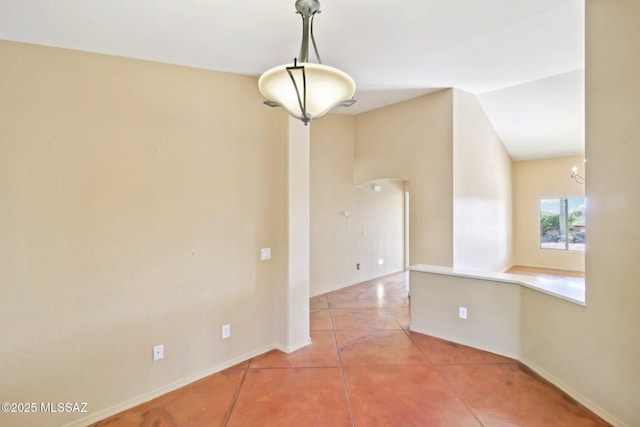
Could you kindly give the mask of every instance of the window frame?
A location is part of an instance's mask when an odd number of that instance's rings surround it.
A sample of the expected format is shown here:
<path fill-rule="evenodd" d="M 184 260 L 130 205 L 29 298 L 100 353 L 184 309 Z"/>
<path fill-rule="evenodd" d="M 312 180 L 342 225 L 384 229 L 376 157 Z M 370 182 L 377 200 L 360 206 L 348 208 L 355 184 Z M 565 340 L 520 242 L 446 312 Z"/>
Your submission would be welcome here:
<path fill-rule="evenodd" d="M 538 250 L 551 250 L 582 253 L 586 253 L 586 196 L 582 195 L 577 196 L 563 196 L 541 197 L 538 198 L 537 208 L 538 212 Z M 564 227 L 565 231 L 564 246 L 563 248 L 557 247 L 543 247 L 542 220 L 542 202 L 548 200 L 558 200 L 561 205 L 560 209 L 564 209 L 564 212 L 559 212 L 560 219 L 564 218 Z M 583 211 L 584 221 L 585 245 L 583 249 L 571 248 L 571 243 L 568 237 L 569 233 L 569 199 L 581 199 L 585 207 Z M 560 226 L 560 231 L 562 231 L 562 223 Z"/>

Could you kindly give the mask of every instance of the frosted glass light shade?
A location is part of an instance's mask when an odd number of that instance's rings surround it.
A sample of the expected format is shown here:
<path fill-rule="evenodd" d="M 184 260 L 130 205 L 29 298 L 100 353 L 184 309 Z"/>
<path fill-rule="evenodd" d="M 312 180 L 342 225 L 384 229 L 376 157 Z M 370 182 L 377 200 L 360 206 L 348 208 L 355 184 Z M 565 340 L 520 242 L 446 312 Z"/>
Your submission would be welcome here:
<path fill-rule="evenodd" d="M 312 120 L 322 116 L 338 105 L 352 100 L 355 94 L 356 87 L 354 81 L 350 76 L 338 69 L 321 64 L 309 63 L 298 63 L 297 67 L 304 67 L 304 74 L 306 78 L 306 118 L 301 110 L 296 89 L 286 67 L 293 67 L 294 64 L 277 66 L 265 72 L 259 79 L 258 86 L 261 93 L 268 100 L 282 107 L 291 115 L 304 121 Z M 300 98 L 304 103 L 303 74 L 302 69 L 291 69 L 292 75 L 296 82 Z"/>

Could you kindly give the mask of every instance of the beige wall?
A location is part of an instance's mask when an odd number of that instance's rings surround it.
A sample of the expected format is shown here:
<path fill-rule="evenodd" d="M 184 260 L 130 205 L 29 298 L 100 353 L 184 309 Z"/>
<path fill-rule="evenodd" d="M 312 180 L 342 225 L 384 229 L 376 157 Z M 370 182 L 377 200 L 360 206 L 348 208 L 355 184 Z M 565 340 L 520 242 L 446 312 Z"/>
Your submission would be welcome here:
<path fill-rule="evenodd" d="M 538 369 L 573 391 L 573 395 L 612 415 L 611 421 L 618 426 L 640 426 L 640 362 L 640 311 L 637 306 L 640 296 L 638 257 L 640 253 L 640 229 L 637 224 L 640 216 L 640 170 L 637 165 L 640 154 L 640 122 L 637 115 L 640 110 L 640 84 L 637 71 L 640 67 L 640 28 L 637 24 L 640 13 L 640 3 L 633 0 L 586 0 L 586 142 L 587 172 L 586 195 L 588 203 L 588 246 L 586 254 L 586 277 L 587 307 L 583 308 L 530 291 L 523 292 L 523 358 Z"/>
<path fill-rule="evenodd" d="M 408 181 L 411 202 L 410 211 L 410 262 L 451 266 L 453 262 L 453 175 L 452 170 L 453 90 L 444 90 L 408 101 L 358 115 L 356 119 L 356 134 L 354 176 L 354 183 L 359 184 L 375 180 L 391 178 Z"/>
<path fill-rule="evenodd" d="M 511 262 L 511 160 L 481 108 L 475 96 L 455 89 L 448 89 L 356 116 L 354 183 L 360 183 L 382 178 L 395 178 L 407 181 L 410 194 L 410 265 L 419 263 L 482 269 L 492 271 L 507 268 Z"/>
<path fill-rule="evenodd" d="M 487 271 L 502 271 L 512 264 L 512 198 L 511 159 L 489 121 L 475 96 L 466 92 L 454 89 L 453 151 L 453 213 L 454 217 L 453 236 L 453 267 Z"/>
<path fill-rule="evenodd" d="M 0 41 L 0 337 L 0 391 L 4 402 L 88 402 L 89 415 L 133 404 L 136 400 L 273 347 L 278 342 L 276 301 L 284 295 L 287 277 L 286 114 L 263 106 L 255 79 L 161 64 Z M 14 416 L 0 414 L 0 425 L 60 425 L 74 418 L 69 414 Z M 165 359 L 152 363 L 152 345 L 164 344 Z M 272 247 L 273 260 L 260 262 L 259 248 Z M 220 327 L 230 322 L 232 338 L 220 340 Z"/>
<path fill-rule="evenodd" d="M 437 274 L 421 271 L 419 265 L 411 268 L 419 269 L 410 271 L 411 295 L 411 330 L 517 359 L 520 351 L 520 306 L 521 290 L 519 285 L 511 283 L 442 274 Z M 467 319 L 460 319 L 459 314 L 459 307 L 465 307 L 467 311 Z"/>
<path fill-rule="evenodd" d="M 403 270 L 403 233 L 404 226 L 403 211 L 403 181 L 379 181 L 375 183 L 381 187 L 381 192 L 373 192 L 373 182 L 354 187 L 353 178 L 355 133 L 356 119 L 352 116 L 330 114 L 310 125 L 312 141 L 311 148 L 311 294 L 316 295 L 395 272 Z M 383 265 L 378 264 L 378 259 L 383 259 Z M 344 215 L 347 209 L 351 215 Z M 355 268 L 360 263 L 360 270 Z"/>
<path fill-rule="evenodd" d="M 584 197 L 585 191 L 585 185 L 578 184 L 570 177 L 571 167 L 576 166 L 582 176 L 586 176 L 583 155 L 557 158 L 514 162 L 513 171 L 514 235 L 514 264 L 528 266 L 579 271 L 584 271 L 585 259 L 584 252 L 540 249 L 539 222 L 539 200 L 548 197 Z M 587 217 L 587 235 L 590 229 L 590 221 Z"/>

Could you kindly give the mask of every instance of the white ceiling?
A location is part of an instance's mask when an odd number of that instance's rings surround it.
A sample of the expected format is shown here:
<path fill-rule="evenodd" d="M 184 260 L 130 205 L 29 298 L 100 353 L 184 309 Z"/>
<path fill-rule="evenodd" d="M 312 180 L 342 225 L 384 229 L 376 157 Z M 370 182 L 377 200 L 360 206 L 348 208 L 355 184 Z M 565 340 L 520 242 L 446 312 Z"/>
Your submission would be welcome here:
<path fill-rule="evenodd" d="M 357 103 L 344 113 L 354 114 L 448 87 L 454 87 L 476 94 L 511 156 L 517 160 L 583 154 L 584 141 L 584 0 L 405 0 L 401 2 L 377 0 L 322 0 L 322 13 L 315 20 L 315 35 L 324 64 L 340 68 L 352 76 L 358 86 Z M 301 34 L 301 20 L 295 13 L 293 0 L 0 0 L 0 39 L 19 41 L 256 76 L 273 66 L 292 61 L 298 53 Z"/>

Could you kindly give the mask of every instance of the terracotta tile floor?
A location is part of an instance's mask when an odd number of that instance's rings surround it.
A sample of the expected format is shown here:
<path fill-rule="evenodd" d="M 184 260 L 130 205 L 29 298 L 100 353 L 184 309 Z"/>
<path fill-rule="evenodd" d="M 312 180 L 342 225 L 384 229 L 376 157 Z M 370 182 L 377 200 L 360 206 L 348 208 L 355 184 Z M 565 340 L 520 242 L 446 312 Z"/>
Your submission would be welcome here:
<path fill-rule="evenodd" d="M 291 354 L 272 351 L 99 422 L 95 426 L 342 426 L 443 426 L 447 427 L 478 426 L 557 426 L 568 427 L 609 425 L 518 362 L 507 358 L 409 331 L 409 304 L 406 273 L 399 273 L 312 298 L 310 315 L 312 344 Z"/>

